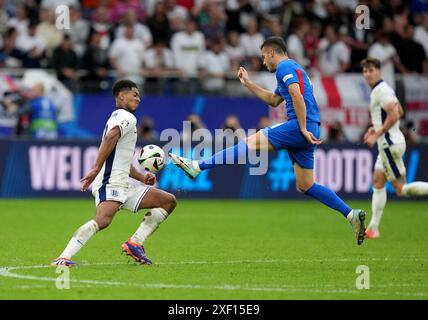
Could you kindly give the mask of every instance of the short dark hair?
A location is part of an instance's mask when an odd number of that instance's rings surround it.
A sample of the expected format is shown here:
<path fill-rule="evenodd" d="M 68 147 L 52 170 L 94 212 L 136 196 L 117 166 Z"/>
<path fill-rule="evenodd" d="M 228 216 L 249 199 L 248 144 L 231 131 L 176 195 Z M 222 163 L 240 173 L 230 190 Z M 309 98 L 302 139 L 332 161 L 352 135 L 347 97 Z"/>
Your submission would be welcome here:
<path fill-rule="evenodd" d="M 126 90 L 130 90 L 133 88 L 137 88 L 138 90 L 137 84 L 130 80 L 119 80 L 114 84 L 112 88 L 112 92 L 114 97 L 117 97 L 120 92 Z"/>
<path fill-rule="evenodd" d="M 377 69 L 381 69 L 381 63 L 379 59 L 373 57 L 369 57 L 367 58 L 362 60 L 360 64 L 361 69 L 371 67 L 371 66 Z"/>
<path fill-rule="evenodd" d="M 286 54 L 286 45 L 282 37 L 276 36 L 272 36 L 274 37 L 270 37 L 263 42 L 260 48 L 261 49 L 263 49 L 265 47 L 269 47 L 274 49 L 276 53 L 281 54 Z"/>

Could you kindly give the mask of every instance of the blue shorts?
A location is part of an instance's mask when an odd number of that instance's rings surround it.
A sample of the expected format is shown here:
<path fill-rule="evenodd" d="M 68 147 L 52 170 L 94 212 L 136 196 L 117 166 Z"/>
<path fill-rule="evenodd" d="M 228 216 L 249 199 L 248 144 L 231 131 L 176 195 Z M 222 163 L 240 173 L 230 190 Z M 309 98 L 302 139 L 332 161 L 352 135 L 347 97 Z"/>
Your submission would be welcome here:
<path fill-rule="evenodd" d="M 308 142 L 302 134 L 301 134 L 297 119 L 293 119 L 286 122 L 262 129 L 262 133 L 265 135 L 276 150 L 284 149 L 288 151 L 289 157 L 293 164 L 296 163 L 302 168 L 307 169 L 314 169 L 314 152 L 317 146 Z M 318 140 L 320 136 L 320 124 L 317 122 L 307 122 L 306 126 L 308 131 L 310 131 Z"/>

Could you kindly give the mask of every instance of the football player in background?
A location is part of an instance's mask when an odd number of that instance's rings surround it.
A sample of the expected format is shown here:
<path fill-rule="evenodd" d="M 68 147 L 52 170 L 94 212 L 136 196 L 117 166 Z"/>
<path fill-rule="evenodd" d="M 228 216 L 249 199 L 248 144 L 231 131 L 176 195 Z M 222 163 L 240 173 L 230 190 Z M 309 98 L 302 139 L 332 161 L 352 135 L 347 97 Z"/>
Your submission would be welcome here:
<path fill-rule="evenodd" d="M 398 100 L 394 91 L 381 77 L 381 63 L 378 59 L 369 57 L 361 62 L 362 73 L 367 83 L 371 88 L 370 103 L 370 112 L 372 125 L 365 134 L 364 141 L 368 146 L 372 147 L 377 143 L 379 153 L 375 165 L 373 177 L 372 216 L 366 231 L 366 238 L 371 239 L 380 237 L 379 228 L 380 221 L 387 201 L 387 194 L 385 185 L 388 180 L 395 189 L 398 196 L 403 197 L 428 195 L 428 182 L 418 182 L 406 183 L 406 169 L 403 160 L 403 156 L 406 149 L 406 142 L 403 134 L 400 129 L 400 119 L 404 112 L 400 103 Z"/>

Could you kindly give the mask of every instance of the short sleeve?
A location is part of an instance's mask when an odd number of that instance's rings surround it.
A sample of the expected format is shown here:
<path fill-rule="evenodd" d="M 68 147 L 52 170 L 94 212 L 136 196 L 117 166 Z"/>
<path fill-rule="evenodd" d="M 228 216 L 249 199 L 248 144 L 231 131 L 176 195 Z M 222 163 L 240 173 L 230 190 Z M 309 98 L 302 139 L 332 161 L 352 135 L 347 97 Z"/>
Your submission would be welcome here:
<path fill-rule="evenodd" d="M 135 127 L 136 123 L 135 117 L 131 114 L 127 112 L 117 112 L 117 114 L 112 116 L 109 120 L 107 132 L 113 128 L 117 126 L 118 126 L 121 132 L 121 136 L 125 135 L 129 132 Z"/>
<path fill-rule="evenodd" d="M 398 100 L 393 90 L 389 88 L 386 90 L 385 90 L 378 95 L 379 102 L 383 110 L 386 104 L 391 103 L 397 103 L 398 101 Z"/>
<path fill-rule="evenodd" d="M 280 83 L 285 84 L 285 87 L 288 87 L 291 83 L 299 83 L 296 71 L 291 65 L 287 63 L 282 63 L 284 64 L 280 65 L 277 74 L 277 81 Z"/>
<path fill-rule="evenodd" d="M 280 96 L 281 96 L 281 94 L 279 90 L 279 87 L 277 87 L 274 92 L 275 95 Z"/>

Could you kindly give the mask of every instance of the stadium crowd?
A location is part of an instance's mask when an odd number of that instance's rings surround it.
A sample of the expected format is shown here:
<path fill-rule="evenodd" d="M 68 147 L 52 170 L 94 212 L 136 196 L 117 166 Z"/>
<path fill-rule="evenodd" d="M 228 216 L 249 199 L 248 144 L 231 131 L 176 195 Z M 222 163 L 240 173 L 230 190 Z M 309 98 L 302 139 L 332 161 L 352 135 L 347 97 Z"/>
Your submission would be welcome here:
<path fill-rule="evenodd" d="M 279 0 L 25 0 L 0 0 L 0 68 L 39 68 L 55 70 L 59 80 L 73 91 L 95 91 L 108 89 L 116 78 L 128 78 L 143 86 L 145 92 L 163 93 L 170 87 L 179 92 L 194 94 L 201 91 L 207 94 L 228 92 L 227 79 L 236 78 L 236 70 L 243 64 L 249 71 L 258 72 L 263 71 L 259 46 L 269 36 L 282 36 L 286 41 L 289 55 L 310 72 L 330 76 L 346 72 L 359 72 L 361 60 L 369 55 L 378 57 L 382 62 L 382 70 L 385 80 L 394 86 L 396 73 L 409 73 L 428 74 L 428 4 L 422 0 L 375 0 L 369 1 L 347 0 L 313 0 L 301 1 Z M 355 22 L 359 15 L 356 10 L 357 5 L 366 5 L 370 10 L 369 28 L 358 29 Z M 69 7 L 69 27 L 58 28 L 58 9 L 61 4 Z M 342 134 L 339 125 L 333 136 L 341 142 Z"/>

